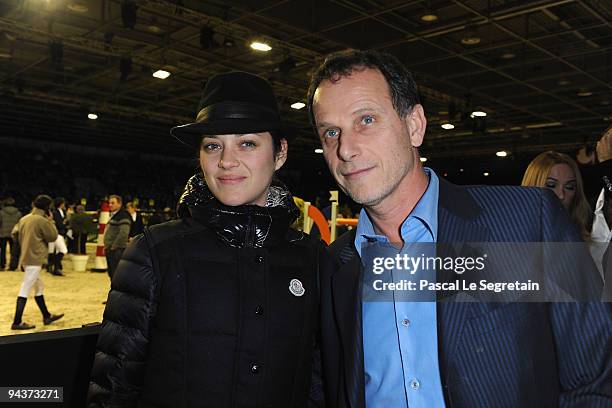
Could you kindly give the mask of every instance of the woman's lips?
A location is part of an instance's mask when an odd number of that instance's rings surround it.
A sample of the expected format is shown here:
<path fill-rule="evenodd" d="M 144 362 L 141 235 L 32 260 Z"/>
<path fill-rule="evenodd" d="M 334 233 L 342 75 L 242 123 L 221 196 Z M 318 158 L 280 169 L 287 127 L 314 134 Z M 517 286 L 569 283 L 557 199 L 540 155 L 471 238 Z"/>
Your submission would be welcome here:
<path fill-rule="evenodd" d="M 225 176 L 221 177 L 217 177 L 218 181 L 222 184 L 230 184 L 230 185 L 234 184 L 238 184 L 244 180 L 246 179 L 246 177 L 238 176 Z"/>

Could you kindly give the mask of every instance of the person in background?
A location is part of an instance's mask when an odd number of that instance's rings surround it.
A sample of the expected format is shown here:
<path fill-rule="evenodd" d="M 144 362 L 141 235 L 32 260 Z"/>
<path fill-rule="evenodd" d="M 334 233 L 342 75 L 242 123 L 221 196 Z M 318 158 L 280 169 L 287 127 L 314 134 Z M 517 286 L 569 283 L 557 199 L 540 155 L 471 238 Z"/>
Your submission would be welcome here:
<path fill-rule="evenodd" d="M 162 222 L 166 222 L 171 220 L 175 217 L 174 216 L 172 209 L 170 207 L 166 207 L 163 209 L 162 216 Z"/>
<path fill-rule="evenodd" d="M 35 300 L 43 316 L 45 326 L 63 317 L 63 314 L 51 314 L 48 310 L 43 295 L 44 285 L 40 277 L 41 267 L 48 253 L 48 244 L 56 240 L 58 235 L 52 216 L 49 210 L 52 200 L 50 196 L 40 195 L 34 199 L 31 213 L 21 218 L 17 225 L 17 232 L 13 239 L 20 241 L 21 255 L 19 262 L 25 273 L 16 303 L 16 309 L 11 330 L 30 330 L 36 326 L 22 321 L 23 314 L 29 293 L 33 287 L 35 291 Z"/>
<path fill-rule="evenodd" d="M 569 156 L 562 153 L 552 151 L 548 151 L 540 154 L 531 161 L 526 170 L 521 183 L 522 186 L 543 187 L 551 189 L 559 199 L 564 207 L 569 213 L 571 218 L 578 229 L 583 240 L 590 241 L 590 232 L 588 227 L 591 217 L 591 210 L 584 194 L 582 177 L 575 161 Z"/>
<path fill-rule="evenodd" d="M 0 212 L 0 271 L 4 270 L 6 266 L 6 250 L 8 245 L 10 253 L 13 253 L 14 242 L 12 238 L 11 232 L 14 227 L 22 216 L 21 212 L 15 207 L 15 200 L 11 197 L 9 197 L 4 200 L 4 204 Z"/>
<path fill-rule="evenodd" d="M 605 184 L 604 177 L 612 178 L 612 124 L 602 133 L 595 144 L 588 144 L 581 148 L 576 154 L 576 162 L 579 164 L 584 186 L 585 195 L 591 208 L 595 208 L 603 186 Z"/>
<path fill-rule="evenodd" d="M 67 244 L 68 252 L 71 253 L 77 253 L 76 244 L 74 240 L 74 233 L 71 227 L 70 221 L 72 216 L 75 214 L 75 210 L 76 204 L 70 204 L 66 206 L 65 217 L 65 222 L 67 226 L 66 240 Z"/>
<path fill-rule="evenodd" d="M 75 252 L 78 254 L 86 254 L 86 247 L 88 232 L 88 226 L 92 223 L 90 217 L 85 214 L 85 207 L 82 205 L 77 205 L 74 214 L 70 217 L 69 222 L 70 228 L 73 232 L 73 239 L 75 243 Z"/>
<path fill-rule="evenodd" d="M 612 239 L 612 139 L 612 125 L 606 129 L 606 130 L 596 146 L 597 163 L 597 169 L 599 173 L 597 177 L 601 189 L 598 195 L 593 216 L 593 223 L 591 231 L 591 239 L 593 243 L 591 246 L 591 253 L 604 279 L 608 293 L 612 282 L 612 263 L 609 259 L 611 255 L 610 243 Z"/>
<path fill-rule="evenodd" d="M 126 208 L 131 218 L 131 222 L 129 234 L 129 238 L 130 240 L 134 237 L 142 233 L 144 228 L 143 221 L 141 215 L 137 211 L 137 209 L 134 203 L 130 201 L 126 204 Z"/>
<path fill-rule="evenodd" d="M 122 208 L 122 200 L 120 196 L 116 195 L 109 195 L 109 201 L 110 219 L 106 227 L 104 234 L 104 247 L 107 264 L 107 270 L 111 281 L 123 252 L 127 246 L 129 239 L 129 234 L 131 223 L 131 219 L 130 215 L 126 210 Z"/>
<path fill-rule="evenodd" d="M 57 197 L 54 201 L 54 208 L 52 212 L 54 222 L 58 231 L 58 236 L 56 240 L 49 244 L 48 250 L 49 254 L 47 264 L 47 271 L 56 276 L 64 276 L 62 262 L 63 258 L 68 251 L 66 243 L 66 235 L 68 231 L 68 221 L 66 211 L 66 203 L 64 197 Z"/>

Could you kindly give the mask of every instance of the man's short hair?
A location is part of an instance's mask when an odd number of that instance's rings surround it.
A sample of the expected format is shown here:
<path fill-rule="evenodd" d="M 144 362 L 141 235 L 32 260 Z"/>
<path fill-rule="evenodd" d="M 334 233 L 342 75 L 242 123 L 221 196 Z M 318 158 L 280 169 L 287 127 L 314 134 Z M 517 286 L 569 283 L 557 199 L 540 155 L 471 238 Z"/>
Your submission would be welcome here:
<path fill-rule="evenodd" d="M 312 125 L 316 126 L 313 107 L 313 100 L 315 91 L 324 80 L 335 82 L 342 78 L 351 75 L 354 71 L 364 70 L 369 68 L 379 70 L 386 80 L 389 86 L 390 94 L 394 108 L 400 117 L 404 118 L 415 104 L 419 104 L 420 100 L 416 84 L 411 73 L 396 57 L 391 54 L 368 50 L 364 51 L 354 50 L 347 50 L 330 54 L 325 59 L 312 73 L 307 96 L 309 115 Z"/>
<path fill-rule="evenodd" d="M 14 206 L 15 204 L 15 199 L 12 197 L 7 197 L 4 201 L 4 205 L 7 206 Z"/>
<path fill-rule="evenodd" d="M 122 198 L 118 195 L 114 195 L 114 194 L 109 196 L 109 201 L 113 198 L 115 198 L 119 204 L 122 204 Z"/>
<path fill-rule="evenodd" d="M 55 208 L 59 208 L 60 205 L 66 202 L 65 198 L 61 197 L 56 197 L 54 200 L 54 204 Z"/>
<path fill-rule="evenodd" d="M 34 207 L 42 210 L 46 212 L 47 211 L 49 210 L 50 206 L 53 201 L 51 197 L 47 195 L 41 194 L 43 195 L 39 195 L 34 199 L 33 204 Z"/>

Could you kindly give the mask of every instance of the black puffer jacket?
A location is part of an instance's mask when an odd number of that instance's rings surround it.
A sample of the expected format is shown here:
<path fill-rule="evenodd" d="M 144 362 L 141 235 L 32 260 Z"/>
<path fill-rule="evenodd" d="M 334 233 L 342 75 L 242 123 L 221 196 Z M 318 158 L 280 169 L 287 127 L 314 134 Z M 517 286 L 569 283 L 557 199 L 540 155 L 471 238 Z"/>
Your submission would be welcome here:
<path fill-rule="evenodd" d="M 88 398 L 90 407 L 303 407 L 316 404 L 309 395 L 322 400 L 319 383 L 310 379 L 316 365 L 316 338 L 319 302 L 318 283 L 319 268 L 329 268 L 330 259 L 323 244 L 289 227 L 297 212 L 290 194 L 281 186 L 272 186 L 267 207 L 254 206 L 226 207 L 213 198 L 200 175 L 195 175 L 189 182 L 179 204 L 180 219 L 155 226 L 136 238 L 126 250 L 113 279 L 98 343 Z"/>

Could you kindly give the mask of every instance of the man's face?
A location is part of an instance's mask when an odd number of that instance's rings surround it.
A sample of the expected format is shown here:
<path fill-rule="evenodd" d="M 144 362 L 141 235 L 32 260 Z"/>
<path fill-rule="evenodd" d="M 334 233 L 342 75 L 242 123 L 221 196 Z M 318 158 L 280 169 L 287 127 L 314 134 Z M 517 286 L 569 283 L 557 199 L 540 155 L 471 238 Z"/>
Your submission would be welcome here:
<path fill-rule="evenodd" d="M 356 202 L 369 207 L 377 205 L 398 191 L 398 188 L 415 166 L 418 156 L 416 149 L 422 142 L 426 122 L 421 105 L 415 105 L 405 118 L 400 118 L 393 106 L 388 85 L 383 75 L 376 69 L 364 69 L 353 73 L 334 82 L 326 80 L 321 83 L 314 94 L 313 105 L 317 131 L 321 141 L 327 163 L 339 186 Z"/>
<path fill-rule="evenodd" d="M 109 206 L 110 212 L 114 212 L 118 210 L 121 206 L 121 205 L 115 197 L 109 199 Z"/>

